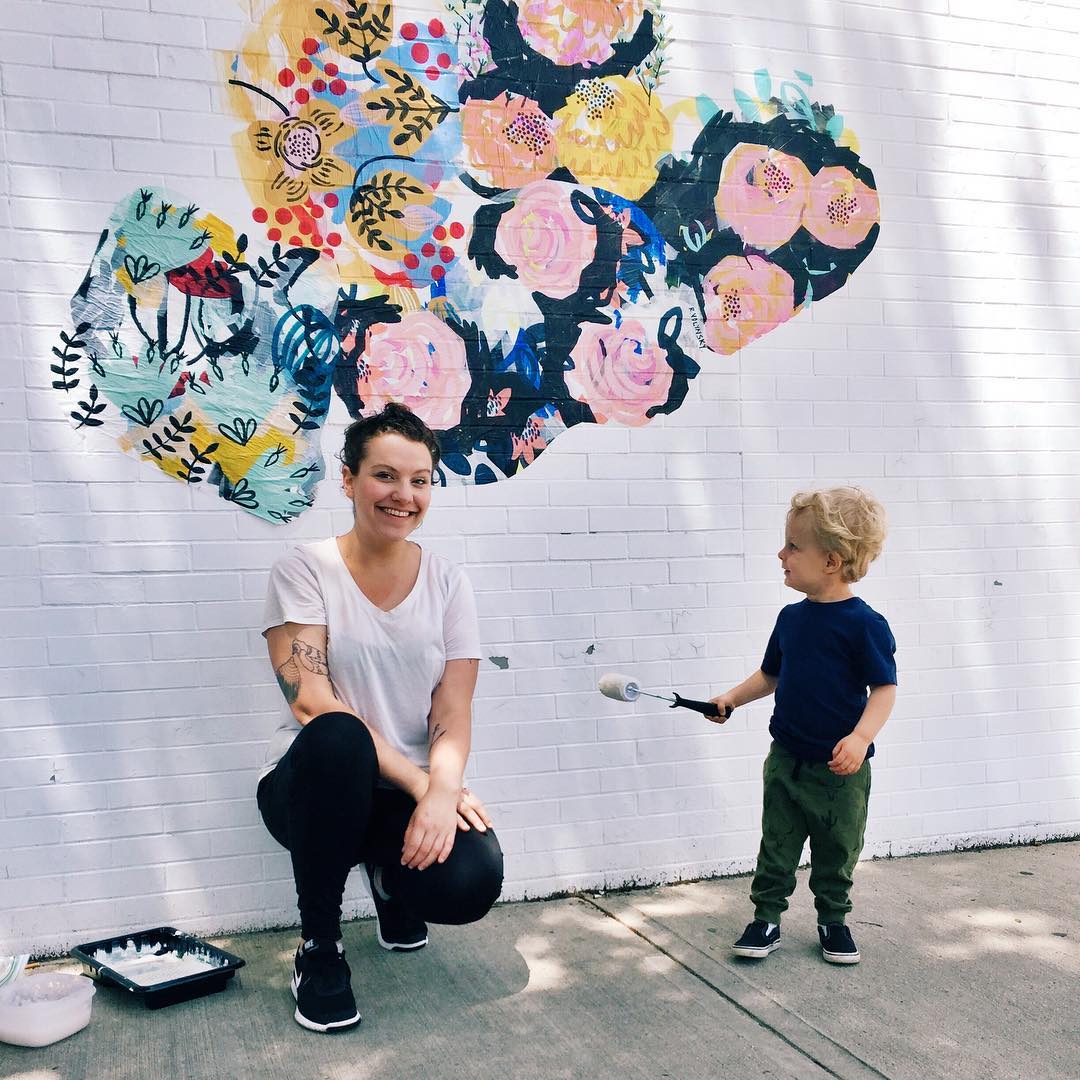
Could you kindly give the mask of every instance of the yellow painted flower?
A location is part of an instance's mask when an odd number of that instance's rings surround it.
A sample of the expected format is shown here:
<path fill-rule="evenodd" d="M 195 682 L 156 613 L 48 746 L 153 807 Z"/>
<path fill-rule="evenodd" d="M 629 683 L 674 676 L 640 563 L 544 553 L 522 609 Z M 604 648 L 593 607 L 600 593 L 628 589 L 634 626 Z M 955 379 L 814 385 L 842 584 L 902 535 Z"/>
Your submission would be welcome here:
<path fill-rule="evenodd" d="M 657 99 L 650 96 L 640 84 L 622 76 L 582 80 L 554 118 L 558 126 L 555 133 L 558 161 L 573 172 L 579 182 L 600 187 L 629 199 L 638 199 L 656 181 L 658 160 L 672 148 L 672 128 Z"/>
<path fill-rule="evenodd" d="M 351 183 L 354 171 L 330 149 L 351 136 L 356 128 L 344 120 L 337 108 L 320 101 L 302 105 L 298 113 L 280 122 L 260 120 L 249 125 L 247 134 L 252 152 L 246 156 L 253 167 L 252 179 L 263 188 L 263 206 L 286 206 L 304 202 L 312 189 L 336 189 Z"/>

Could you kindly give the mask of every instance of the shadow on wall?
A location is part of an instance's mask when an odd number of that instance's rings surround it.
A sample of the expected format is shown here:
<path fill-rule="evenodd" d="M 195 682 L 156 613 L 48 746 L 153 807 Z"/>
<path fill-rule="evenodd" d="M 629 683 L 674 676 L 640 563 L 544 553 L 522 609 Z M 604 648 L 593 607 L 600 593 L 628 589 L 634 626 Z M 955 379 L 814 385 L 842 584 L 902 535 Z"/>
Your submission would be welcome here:
<path fill-rule="evenodd" d="M 1080 749 L 1080 731 L 1063 731 L 1057 719 L 1075 704 L 1077 614 L 1068 592 L 1074 591 L 1080 551 L 1072 528 L 1079 404 L 1062 378 L 1075 370 L 1075 313 L 1054 248 L 1068 210 L 1053 183 L 1071 168 L 1057 147 L 1058 105 L 1066 84 L 1052 80 L 1053 59 L 1037 79 L 1001 74 L 988 44 L 1002 39 L 989 28 L 973 38 L 986 44 L 985 81 L 997 84 L 997 96 L 966 85 L 965 74 L 952 69 L 945 47 L 936 43 L 932 18 L 913 11 L 903 16 L 904 34 L 881 35 L 882 57 L 897 73 L 938 68 L 938 86 L 906 87 L 919 154 L 915 167 L 900 160 L 898 214 L 909 227 L 889 232 L 883 266 L 885 376 L 910 375 L 907 400 L 886 406 L 886 426 L 911 430 L 906 449 L 885 455 L 885 475 L 915 482 L 915 545 L 884 557 L 893 588 L 923 605 L 899 604 L 908 617 L 892 621 L 898 636 L 918 645 L 924 669 L 905 685 L 897 715 L 918 718 L 937 767 L 921 769 L 924 837 L 940 831 L 962 844 L 1074 818 L 1080 778 L 1053 774 L 1054 760 Z M 1036 33 L 1054 34 L 1052 11 L 1010 11 L 1020 47 Z M 959 775 L 973 785 L 958 798 L 953 788 Z M 1051 663 L 1049 680 L 1030 666 Z M 987 259 L 1000 268 L 996 275 L 983 272 Z"/>

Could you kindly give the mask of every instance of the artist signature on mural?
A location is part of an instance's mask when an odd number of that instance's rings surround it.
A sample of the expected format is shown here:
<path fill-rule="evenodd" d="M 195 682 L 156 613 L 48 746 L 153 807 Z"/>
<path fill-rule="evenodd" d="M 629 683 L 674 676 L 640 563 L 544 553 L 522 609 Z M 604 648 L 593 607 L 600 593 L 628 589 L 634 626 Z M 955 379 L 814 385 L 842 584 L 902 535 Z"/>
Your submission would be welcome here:
<path fill-rule="evenodd" d="M 697 345 L 701 348 L 707 348 L 707 342 L 702 327 L 700 319 L 696 311 L 692 309 L 688 313 L 691 327 L 693 331 Z"/>

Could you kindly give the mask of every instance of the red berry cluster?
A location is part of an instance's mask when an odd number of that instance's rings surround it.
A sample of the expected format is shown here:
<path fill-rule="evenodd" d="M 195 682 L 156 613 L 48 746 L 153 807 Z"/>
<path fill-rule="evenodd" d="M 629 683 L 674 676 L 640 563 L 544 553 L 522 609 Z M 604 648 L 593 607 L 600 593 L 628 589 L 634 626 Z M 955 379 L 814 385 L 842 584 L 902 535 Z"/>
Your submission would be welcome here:
<path fill-rule="evenodd" d="M 432 19 L 426 27 L 431 39 L 431 45 L 417 39 L 423 29 L 415 23 L 410 22 L 403 25 L 401 29 L 401 35 L 404 40 L 414 42 L 410 51 L 413 61 L 419 65 L 429 64 L 424 71 L 429 80 L 436 81 L 442 73 L 450 68 L 453 61 L 449 52 L 440 49 L 437 43 L 446 36 L 445 27 L 439 19 Z"/>
<path fill-rule="evenodd" d="M 333 258 L 335 248 L 342 244 L 342 236 L 338 231 L 322 232 L 325 224 L 322 220 L 328 209 L 334 209 L 340 201 L 335 193 L 329 192 L 319 198 L 310 194 L 305 203 L 274 209 L 272 223 L 269 211 L 264 207 L 256 207 L 252 212 L 252 217 L 255 222 L 268 225 L 266 236 L 270 242 L 280 242 L 287 231 L 289 234 L 286 242 L 293 247 L 308 246 L 322 250 L 323 255 Z"/>
<path fill-rule="evenodd" d="M 305 54 L 291 67 L 285 67 L 280 70 L 277 77 L 280 85 L 285 88 L 291 88 L 298 82 L 310 81 L 310 90 L 301 84 L 293 94 L 294 101 L 301 105 L 308 103 L 312 91 L 319 93 L 329 92 L 333 96 L 342 97 L 348 89 L 346 81 L 340 77 L 338 65 L 331 62 L 318 66 L 310 58 L 320 51 L 321 45 L 315 38 L 306 38 L 302 44 L 302 49 Z"/>
<path fill-rule="evenodd" d="M 419 253 L 426 260 L 435 261 L 430 270 L 430 276 L 435 281 L 440 281 L 445 275 L 445 264 L 451 263 L 457 256 L 457 252 L 449 240 L 461 240 L 465 234 L 465 228 L 460 222 L 454 221 L 448 227 L 441 225 L 434 227 L 432 237 L 440 246 L 430 242 L 423 244 Z M 404 267 L 411 272 L 420 268 L 422 258 L 413 252 L 409 252 L 402 260 Z"/>

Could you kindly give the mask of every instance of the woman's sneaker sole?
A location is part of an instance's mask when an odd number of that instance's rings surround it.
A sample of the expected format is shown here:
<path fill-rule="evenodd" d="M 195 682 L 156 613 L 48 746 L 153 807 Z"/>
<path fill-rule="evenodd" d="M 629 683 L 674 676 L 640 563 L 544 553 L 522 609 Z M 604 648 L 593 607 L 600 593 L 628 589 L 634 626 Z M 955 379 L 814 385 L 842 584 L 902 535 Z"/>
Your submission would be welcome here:
<path fill-rule="evenodd" d="M 380 946 L 387 951 L 414 951 L 425 947 L 428 943 L 428 937 L 425 935 L 422 939 L 409 943 L 396 943 L 385 940 L 381 932 L 381 925 L 377 917 L 376 919 L 377 939 Z"/>

